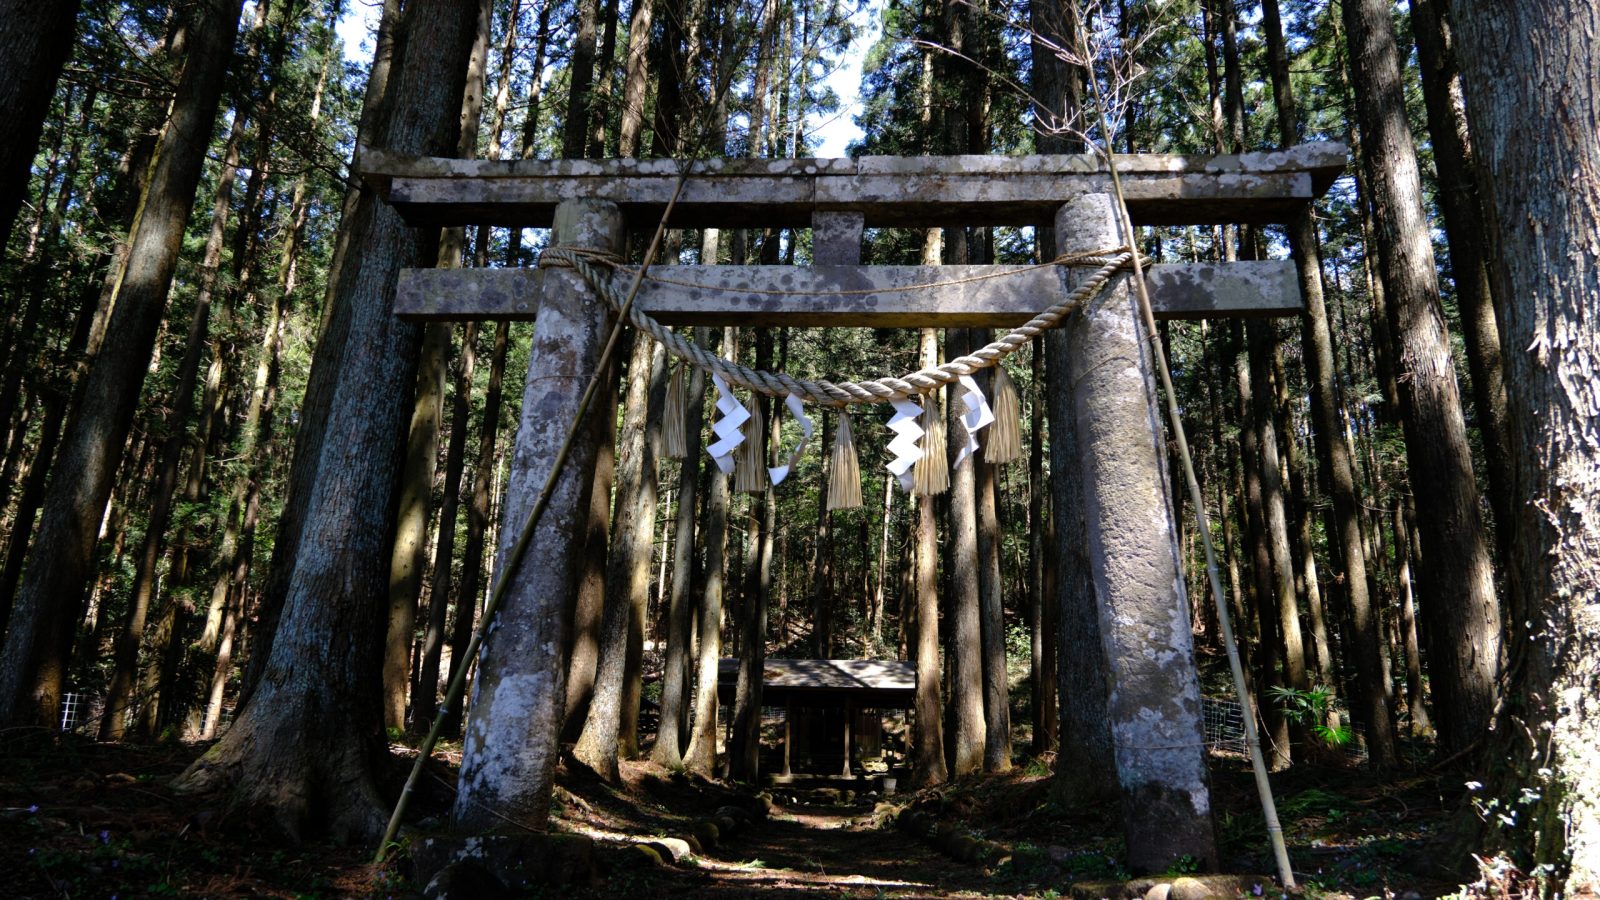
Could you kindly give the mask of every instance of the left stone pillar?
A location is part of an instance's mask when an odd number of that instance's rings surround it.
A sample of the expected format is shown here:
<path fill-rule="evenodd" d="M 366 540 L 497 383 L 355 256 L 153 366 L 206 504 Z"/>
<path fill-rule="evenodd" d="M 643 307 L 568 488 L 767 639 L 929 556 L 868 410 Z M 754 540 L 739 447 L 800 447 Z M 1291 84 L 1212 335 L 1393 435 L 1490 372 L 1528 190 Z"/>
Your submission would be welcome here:
<path fill-rule="evenodd" d="M 490 831 L 512 823 L 541 830 L 547 823 L 564 706 L 566 672 L 562 652 L 583 547 L 596 449 L 592 429 L 580 428 L 544 511 L 480 650 L 453 819 L 457 831 Z M 541 490 L 590 380 L 595 376 L 611 316 L 605 304 L 572 268 L 545 269 L 518 430 L 501 517 L 494 578 L 503 578 L 508 555 Z M 620 253 L 624 220 L 615 204 L 590 200 L 565 201 L 555 210 L 554 245 Z M 610 415 L 612 410 L 590 409 L 586 415 Z"/>

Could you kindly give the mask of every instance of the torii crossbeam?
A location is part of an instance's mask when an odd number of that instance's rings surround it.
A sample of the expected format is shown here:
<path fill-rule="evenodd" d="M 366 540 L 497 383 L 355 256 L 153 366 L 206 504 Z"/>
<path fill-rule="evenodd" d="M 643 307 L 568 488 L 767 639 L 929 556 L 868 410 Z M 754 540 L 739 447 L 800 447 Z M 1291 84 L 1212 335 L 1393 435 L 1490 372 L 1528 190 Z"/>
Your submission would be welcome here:
<path fill-rule="evenodd" d="M 672 266 L 665 280 L 645 282 L 638 303 L 662 322 L 735 325 L 1008 326 L 1029 318 L 1076 285 L 1084 270 L 1063 268 L 859 266 L 863 228 L 1053 224 L 1060 255 L 1093 253 L 1121 246 L 1106 164 L 1093 155 L 696 161 L 668 225 L 680 227 L 812 227 L 815 267 Z M 1048 348 L 1062 375 L 1051 403 L 1054 475 L 1078 480 L 1077 503 L 1057 503 L 1053 513 L 1062 532 L 1084 536 L 1109 690 L 1106 699 L 1132 869 L 1158 869 L 1185 855 L 1211 864 L 1216 858 L 1190 623 L 1149 348 L 1126 277 L 1118 277 L 1092 304 L 1049 335 Z M 592 434 L 575 442 L 482 651 L 463 761 L 455 824 L 462 829 L 491 831 L 507 815 L 535 824 L 547 819 L 565 689 L 561 646 L 582 546 L 595 446 Z M 657 226 L 685 163 L 671 160 L 537 161 L 493 162 L 407 158 L 365 151 L 363 176 L 413 225 L 555 226 L 554 244 L 608 253 L 620 252 L 625 227 Z M 401 277 L 395 311 L 419 319 L 534 319 L 529 373 L 503 513 L 508 523 L 525 520 L 598 363 L 610 313 L 573 269 L 408 270 Z M 1131 216 L 1140 224 L 1274 223 L 1285 220 L 1325 191 L 1346 165 L 1346 147 L 1324 142 L 1273 152 L 1230 156 L 1118 155 Z M 1147 281 L 1158 317 L 1190 318 L 1297 315 L 1302 306 L 1292 267 L 1280 262 L 1151 266 Z M 502 529 L 501 560 L 517 529 Z"/>

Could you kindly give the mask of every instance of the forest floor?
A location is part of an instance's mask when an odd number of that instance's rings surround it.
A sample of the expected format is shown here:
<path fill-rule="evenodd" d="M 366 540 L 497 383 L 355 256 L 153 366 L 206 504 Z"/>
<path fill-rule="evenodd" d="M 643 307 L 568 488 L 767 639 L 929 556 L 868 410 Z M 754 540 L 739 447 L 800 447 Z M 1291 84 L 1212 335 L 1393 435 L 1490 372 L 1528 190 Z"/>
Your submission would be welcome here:
<path fill-rule="evenodd" d="M 852 897 L 1071 897 L 1073 886 L 1124 878 L 1116 805 L 1070 811 L 1051 800 L 1049 779 L 1037 762 L 1003 776 L 967 779 L 939 790 L 886 797 L 774 788 L 772 814 L 717 846 L 674 866 L 651 867 L 625 851 L 629 844 L 688 832 L 694 821 L 742 797 L 724 786 L 639 763 L 624 763 L 624 784 L 616 787 L 562 771 L 556 828 L 595 837 L 603 876 L 587 887 L 553 889 L 546 896 L 644 897 L 679 896 L 741 897 L 804 894 Z M 264 897 L 421 896 L 402 863 L 378 869 L 369 864 L 371 848 L 316 844 L 283 846 L 220 814 L 216 801 L 177 796 L 166 786 L 205 746 L 103 744 L 67 737 L 46 748 L 0 754 L 0 897 L 260 896 Z M 1353 768 L 1302 766 L 1273 778 L 1292 856 L 1306 897 L 1431 897 L 1456 892 L 1458 883 L 1414 873 L 1440 856 L 1439 839 L 1462 809 L 1460 772 L 1420 768 L 1381 780 Z M 1213 757 L 1214 799 L 1226 870 L 1239 874 L 1273 871 L 1248 769 L 1239 758 Z M 891 806 L 923 809 L 946 827 L 964 827 L 1005 850 L 991 866 L 959 863 L 890 823 Z M 417 814 L 439 816 L 448 806 L 458 754 L 439 753 Z M 397 789 L 409 763 L 397 746 L 391 774 Z M 1279 894 L 1263 877 L 1242 893 Z"/>

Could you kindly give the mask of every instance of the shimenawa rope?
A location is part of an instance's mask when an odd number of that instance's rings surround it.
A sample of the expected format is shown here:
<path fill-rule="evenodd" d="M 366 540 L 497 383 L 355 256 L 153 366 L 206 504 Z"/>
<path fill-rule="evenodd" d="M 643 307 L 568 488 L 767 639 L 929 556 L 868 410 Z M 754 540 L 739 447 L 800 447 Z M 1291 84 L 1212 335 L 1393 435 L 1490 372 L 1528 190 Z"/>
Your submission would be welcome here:
<path fill-rule="evenodd" d="M 865 403 L 886 402 L 927 393 L 995 364 L 1031 341 L 1033 337 L 1052 328 L 1099 293 L 1116 272 L 1133 267 L 1133 253 L 1125 247 L 1110 254 L 1088 254 L 1062 257 L 1045 265 L 1097 266 L 1095 270 L 1077 289 L 1030 320 L 985 347 L 942 364 L 897 377 L 884 377 L 869 381 L 839 383 L 798 379 L 786 373 L 773 373 L 752 369 L 717 356 L 658 322 L 636 304 L 626 315 L 638 329 L 663 343 L 669 353 L 745 389 L 770 396 L 794 395 L 805 401 L 836 407 Z M 618 268 L 617 257 L 584 249 L 556 246 L 542 251 L 539 267 L 572 267 L 617 312 L 623 308 L 623 298 L 606 269 Z M 998 275 L 1016 274 L 1015 269 Z"/>

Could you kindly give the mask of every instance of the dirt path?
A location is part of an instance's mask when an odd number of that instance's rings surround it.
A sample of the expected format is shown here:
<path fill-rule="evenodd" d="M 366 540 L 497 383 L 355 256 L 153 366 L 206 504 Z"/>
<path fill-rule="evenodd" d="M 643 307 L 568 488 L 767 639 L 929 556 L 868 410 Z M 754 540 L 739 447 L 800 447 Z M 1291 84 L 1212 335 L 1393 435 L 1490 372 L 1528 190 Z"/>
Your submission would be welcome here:
<path fill-rule="evenodd" d="M 895 829 L 873 827 L 864 820 L 871 806 L 826 806 L 794 805 L 776 807 L 771 817 L 700 857 L 692 869 L 661 873 L 659 888 L 669 888 L 673 894 L 724 897 L 763 897 L 814 894 L 848 897 L 969 897 L 1016 896 L 980 868 L 952 862 L 921 841 Z M 611 888 L 629 891 L 629 879 L 624 877 Z"/>

